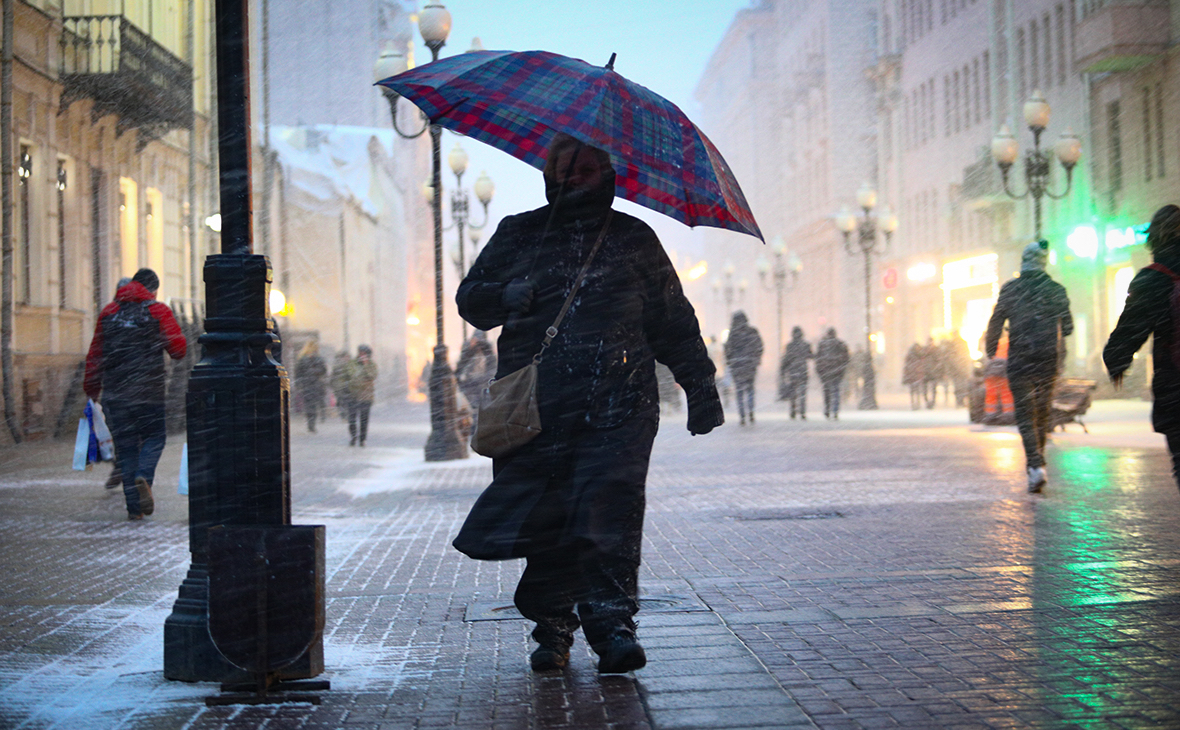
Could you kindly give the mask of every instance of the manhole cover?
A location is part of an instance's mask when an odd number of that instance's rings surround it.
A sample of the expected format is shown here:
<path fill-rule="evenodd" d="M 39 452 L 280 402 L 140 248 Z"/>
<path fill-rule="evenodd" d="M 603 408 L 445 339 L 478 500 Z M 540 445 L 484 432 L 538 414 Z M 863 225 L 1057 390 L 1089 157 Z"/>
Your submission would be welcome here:
<path fill-rule="evenodd" d="M 732 518 L 741 521 L 773 521 L 796 520 L 814 520 L 840 518 L 845 517 L 843 513 L 836 511 L 797 511 L 771 510 L 769 511 L 759 511 L 737 514 Z"/>
<path fill-rule="evenodd" d="M 640 614 L 702 612 L 710 611 L 708 607 L 695 596 L 659 594 L 639 597 Z M 477 601 L 467 605 L 464 621 L 524 620 L 511 601 L 503 600 Z"/>

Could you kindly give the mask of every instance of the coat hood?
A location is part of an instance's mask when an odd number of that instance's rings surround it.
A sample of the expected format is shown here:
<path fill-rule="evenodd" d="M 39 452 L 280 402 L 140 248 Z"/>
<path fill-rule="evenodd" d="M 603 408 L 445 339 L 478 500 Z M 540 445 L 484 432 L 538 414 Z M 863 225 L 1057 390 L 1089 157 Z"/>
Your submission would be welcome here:
<path fill-rule="evenodd" d="M 138 302 L 154 300 L 157 296 L 148 290 L 143 285 L 138 282 L 133 281 L 116 290 L 115 301 L 120 302 Z"/>

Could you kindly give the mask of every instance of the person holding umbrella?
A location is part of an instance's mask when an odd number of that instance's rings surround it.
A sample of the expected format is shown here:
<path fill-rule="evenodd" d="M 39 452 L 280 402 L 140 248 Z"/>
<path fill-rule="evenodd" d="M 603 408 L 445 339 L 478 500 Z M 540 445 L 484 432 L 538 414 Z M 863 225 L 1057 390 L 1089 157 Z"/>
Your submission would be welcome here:
<path fill-rule="evenodd" d="M 668 366 L 688 397 L 688 431 L 704 435 L 725 422 L 710 360 L 693 311 L 671 263 L 651 228 L 636 218 L 612 210 L 616 177 L 607 153 L 559 133 L 550 146 L 544 176 L 548 206 L 504 219 L 461 283 L 456 297 L 460 314 L 478 329 L 504 327 L 498 341 L 498 378 L 529 364 L 558 314 L 580 270 L 589 262 L 585 277 L 539 367 L 537 393 L 542 430 L 537 438 L 493 463 L 494 481 L 470 512 L 454 546 L 478 559 L 526 558 L 527 565 L 515 593 L 515 606 L 537 626 L 532 635 L 539 645 L 530 658 L 534 671 L 561 669 L 569 662 L 569 650 L 579 625 L 599 658 L 598 671 L 615 674 L 643 668 L 647 657 L 636 636 L 637 586 L 648 464 L 659 417 L 656 360 Z"/>

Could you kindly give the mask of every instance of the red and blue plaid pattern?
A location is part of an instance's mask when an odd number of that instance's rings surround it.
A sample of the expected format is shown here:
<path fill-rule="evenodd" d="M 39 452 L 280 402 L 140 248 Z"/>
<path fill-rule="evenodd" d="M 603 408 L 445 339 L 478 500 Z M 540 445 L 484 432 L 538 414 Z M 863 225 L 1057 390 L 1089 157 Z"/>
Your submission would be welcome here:
<path fill-rule="evenodd" d="M 609 153 L 616 172 L 616 195 L 693 226 L 712 226 L 763 237 L 739 185 L 718 150 L 676 105 L 609 69 L 548 52 L 479 51 L 455 55 L 378 82 L 413 102 L 436 124 L 495 147 L 539 169 L 543 169 L 550 141 L 560 131 Z"/>

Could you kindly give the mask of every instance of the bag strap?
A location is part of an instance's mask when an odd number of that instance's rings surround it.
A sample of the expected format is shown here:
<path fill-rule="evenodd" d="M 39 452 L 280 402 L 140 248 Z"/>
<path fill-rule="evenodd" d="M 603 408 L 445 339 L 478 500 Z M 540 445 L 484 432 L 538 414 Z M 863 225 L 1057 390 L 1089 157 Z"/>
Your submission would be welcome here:
<path fill-rule="evenodd" d="M 539 364 L 546 349 L 550 346 L 553 339 L 558 333 L 558 328 L 566 315 L 590 267 L 592 262 L 603 243 L 613 216 L 613 210 L 609 208 L 602 228 L 589 254 L 574 282 L 573 286 L 553 324 L 547 329 L 540 349 L 533 359 L 534 364 Z"/>
<path fill-rule="evenodd" d="M 1158 263 L 1153 263 L 1144 268 L 1147 268 L 1162 273 L 1168 276 L 1174 282 L 1180 281 L 1180 276 L 1172 271 L 1162 264 Z"/>

